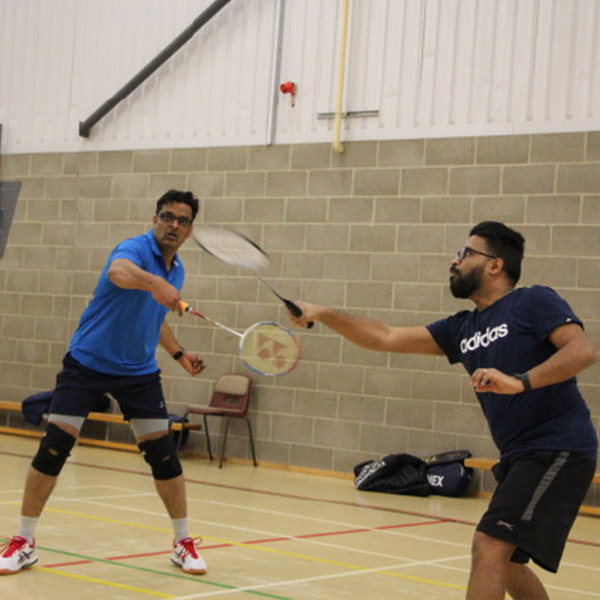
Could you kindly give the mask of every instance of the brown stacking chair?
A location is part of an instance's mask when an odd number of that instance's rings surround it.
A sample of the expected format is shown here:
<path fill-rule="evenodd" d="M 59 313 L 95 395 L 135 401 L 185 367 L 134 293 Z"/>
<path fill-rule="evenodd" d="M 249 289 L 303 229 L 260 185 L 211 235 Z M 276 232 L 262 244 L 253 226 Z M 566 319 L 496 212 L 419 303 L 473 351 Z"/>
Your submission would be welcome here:
<path fill-rule="evenodd" d="M 217 380 L 208 406 L 188 406 L 184 418 L 192 414 L 202 415 L 203 418 L 207 449 L 210 461 L 213 459 L 207 418 L 210 416 L 221 417 L 225 419 L 223 435 L 221 445 L 219 468 L 222 468 L 225 452 L 229 423 L 231 418 L 243 418 L 247 424 L 254 466 L 257 466 L 254 442 L 250 420 L 248 416 L 252 384 L 252 380 L 247 375 L 227 374 L 220 376 Z"/>

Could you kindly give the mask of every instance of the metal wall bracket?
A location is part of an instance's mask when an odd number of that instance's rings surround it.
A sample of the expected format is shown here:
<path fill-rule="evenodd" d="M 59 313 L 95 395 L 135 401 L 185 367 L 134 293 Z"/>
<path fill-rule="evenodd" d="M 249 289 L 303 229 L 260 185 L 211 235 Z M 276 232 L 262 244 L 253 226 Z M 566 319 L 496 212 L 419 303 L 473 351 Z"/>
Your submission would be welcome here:
<path fill-rule="evenodd" d="M 379 110 L 358 110 L 356 111 L 350 111 L 341 113 L 342 118 L 373 117 L 379 116 Z M 317 114 L 318 119 L 334 119 L 336 114 L 335 112 L 323 112 Z"/>

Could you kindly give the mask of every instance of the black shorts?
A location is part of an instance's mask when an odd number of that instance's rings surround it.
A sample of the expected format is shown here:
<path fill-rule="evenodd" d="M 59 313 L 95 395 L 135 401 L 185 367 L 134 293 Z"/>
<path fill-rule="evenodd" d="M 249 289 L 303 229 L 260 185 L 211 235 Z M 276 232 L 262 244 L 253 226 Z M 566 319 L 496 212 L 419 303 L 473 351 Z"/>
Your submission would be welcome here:
<path fill-rule="evenodd" d="M 540 451 L 534 453 L 513 456 L 495 465 L 493 469 L 498 485 L 487 511 L 477 526 L 477 530 L 515 545 L 516 549 L 511 558 L 515 563 L 527 563 L 530 558 L 541 567 L 552 572 L 557 572 L 569 532 L 578 513 L 579 508 L 593 479 L 596 462 L 577 453 L 549 451 Z"/>
<path fill-rule="evenodd" d="M 167 419 L 168 415 L 160 378 L 160 371 L 145 375 L 129 376 L 104 374 L 84 366 L 67 353 L 63 360 L 63 370 L 58 373 L 56 386 L 50 407 L 50 413 L 86 417 L 94 403 L 106 393 L 110 393 L 117 401 L 125 419 L 138 418 Z"/>

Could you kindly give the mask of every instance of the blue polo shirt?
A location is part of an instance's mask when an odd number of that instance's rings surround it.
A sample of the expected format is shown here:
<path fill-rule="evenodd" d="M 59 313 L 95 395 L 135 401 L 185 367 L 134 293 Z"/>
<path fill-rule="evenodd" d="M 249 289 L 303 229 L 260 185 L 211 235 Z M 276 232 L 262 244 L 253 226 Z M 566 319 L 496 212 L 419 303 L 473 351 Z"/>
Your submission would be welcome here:
<path fill-rule="evenodd" d="M 479 367 L 495 368 L 506 374 L 523 373 L 548 359 L 557 351 L 548 338 L 553 330 L 566 323 L 581 323 L 564 299 L 550 288 L 542 286 L 514 289 L 485 310 L 464 311 L 426 326 L 435 341 L 446 354 L 450 363 L 461 362 L 470 375 Z M 598 442 L 588 409 L 578 389 L 575 376 L 565 381 L 528 392 L 512 395 L 489 393 L 476 393 L 489 425 L 492 436 L 503 457 L 518 453 L 540 450 L 567 450 L 584 454 L 593 460 L 597 458 Z"/>
<path fill-rule="evenodd" d="M 73 358 L 85 366 L 103 373 L 121 375 L 143 375 L 158 371 L 155 355 L 160 336 L 160 330 L 166 315 L 169 310 L 156 302 L 148 291 L 120 288 L 110 281 L 107 274 L 111 261 L 121 258 L 129 260 L 145 271 L 162 277 L 180 291 L 185 277 L 184 268 L 177 254 L 174 258 L 171 269 L 167 271 L 165 261 L 151 230 L 144 234 L 124 241 L 117 245 L 108 258 L 95 288 L 93 298 L 81 316 L 80 323 L 71 340 L 69 350 Z"/>

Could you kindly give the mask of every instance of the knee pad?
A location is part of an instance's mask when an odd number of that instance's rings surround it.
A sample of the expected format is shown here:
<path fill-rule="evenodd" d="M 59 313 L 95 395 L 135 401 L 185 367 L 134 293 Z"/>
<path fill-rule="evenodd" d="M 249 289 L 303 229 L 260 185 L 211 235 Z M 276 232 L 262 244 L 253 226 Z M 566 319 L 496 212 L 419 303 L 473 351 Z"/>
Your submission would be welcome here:
<path fill-rule="evenodd" d="M 138 445 L 146 462 L 151 466 L 153 477 L 157 480 L 167 480 L 175 478 L 182 474 L 182 468 L 173 443 L 169 435 L 166 435 L 161 437 L 143 442 Z"/>
<path fill-rule="evenodd" d="M 58 476 L 76 442 L 76 438 L 62 429 L 49 422 L 45 433 L 41 440 L 38 451 L 32 461 L 32 466 L 37 470 L 47 475 L 54 476 Z"/>

